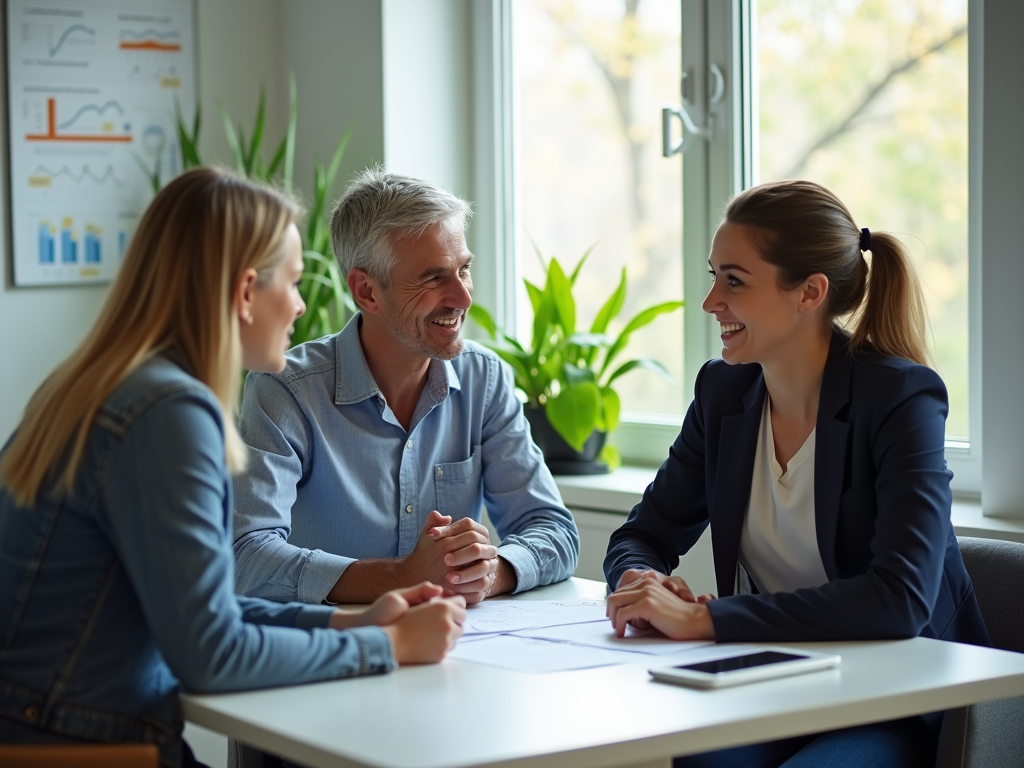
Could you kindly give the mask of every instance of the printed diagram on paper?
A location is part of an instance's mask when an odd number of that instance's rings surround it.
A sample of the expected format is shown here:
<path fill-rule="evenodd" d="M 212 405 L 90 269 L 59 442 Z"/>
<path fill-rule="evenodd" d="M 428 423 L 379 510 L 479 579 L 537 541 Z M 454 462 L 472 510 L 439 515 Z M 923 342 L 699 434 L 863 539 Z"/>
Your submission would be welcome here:
<path fill-rule="evenodd" d="M 126 246 L 153 192 L 147 174 L 157 169 L 164 183 L 182 171 L 175 123 L 175 100 L 189 121 L 195 109 L 195 59 L 193 0 L 71 0 L 43 4 L 32 0 L 8 0 L 7 22 L 10 176 L 15 283 L 19 285 L 68 284 L 109 281 L 116 272 Z"/>

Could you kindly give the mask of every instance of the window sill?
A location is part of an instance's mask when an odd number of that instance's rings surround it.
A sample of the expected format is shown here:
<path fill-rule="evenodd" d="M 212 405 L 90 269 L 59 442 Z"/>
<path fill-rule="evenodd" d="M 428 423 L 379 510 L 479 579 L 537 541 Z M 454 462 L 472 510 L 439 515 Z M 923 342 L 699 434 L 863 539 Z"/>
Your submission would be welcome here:
<path fill-rule="evenodd" d="M 556 482 L 567 508 L 625 516 L 641 498 L 645 489 L 655 476 L 657 469 L 649 467 L 624 466 L 612 472 L 602 475 L 555 475 Z M 1007 540 L 1024 543 L 1024 519 L 1012 519 L 983 516 L 979 501 L 955 499 L 952 508 L 952 517 L 956 535 Z"/>

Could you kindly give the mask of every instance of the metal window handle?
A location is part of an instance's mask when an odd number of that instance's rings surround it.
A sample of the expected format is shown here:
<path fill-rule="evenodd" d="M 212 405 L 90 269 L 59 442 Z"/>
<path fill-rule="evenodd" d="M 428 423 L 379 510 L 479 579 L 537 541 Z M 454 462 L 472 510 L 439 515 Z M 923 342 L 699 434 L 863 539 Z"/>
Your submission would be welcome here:
<path fill-rule="evenodd" d="M 687 99 L 686 92 L 686 75 L 684 72 L 682 84 L 684 104 L 674 105 L 663 105 L 662 110 L 662 156 L 668 158 L 685 151 L 689 143 L 688 138 L 697 137 L 711 138 L 713 126 L 712 118 L 709 114 L 707 125 L 702 128 L 698 127 L 688 113 L 684 105 Z M 710 64 L 708 88 L 710 92 L 708 99 L 710 104 L 717 104 L 722 100 L 725 90 L 725 76 L 718 64 Z M 683 130 L 679 141 L 673 142 L 671 136 L 671 125 L 673 116 L 680 119 Z"/>
<path fill-rule="evenodd" d="M 662 107 L 662 151 L 663 157 L 668 158 L 683 152 L 689 145 L 691 137 L 710 137 L 711 132 L 710 124 L 704 128 L 699 128 L 689 115 L 684 106 L 680 105 L 666 105 Z M 671 126 L 673 117 L 678 117 L 682 123 L 683 131 L 678 141 L 672 141 Z"/>
<path fill-rule="evenodd" d="M 709 104 L 717 104 L 722 100 L 725 90 L 725 77 L 720 67 L 716 64 L 712 63 L 710 66 L 710 79 L 709 88 L 710 92 L 709 99 Z"/>

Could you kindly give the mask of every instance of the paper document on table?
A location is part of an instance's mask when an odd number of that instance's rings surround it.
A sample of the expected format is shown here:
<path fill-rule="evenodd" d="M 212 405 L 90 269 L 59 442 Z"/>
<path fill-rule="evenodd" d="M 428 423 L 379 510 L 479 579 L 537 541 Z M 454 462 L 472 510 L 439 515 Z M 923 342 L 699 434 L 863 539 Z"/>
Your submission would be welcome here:
<path fill-rule="evenodd" d="M 616 638 L 614 629 L 609 621 L 595 623 L 577 624 L 536 629 L 517 632 L 517 636 L 568 643 L 579 646 L 626 651 L 651 655 L 664 655 L 683 652 L 697 647 L 712 644 L 706 641 L 679 641 L 670 639 L 656 632 L 634 633 L 631 627 L 624 638 Z"/>
<path fill-rule="evenodd" d="M 595 622 L 607 622 L 604 600 L 489 600 L 470 606 L 467 610 L 467 617 L 463 627 L 466 636 L 495 633 L 503 633 L 572 624 Z"/>
<path fill-rule="evenodd" d="M 539 673 L 574 670 L 619 664 L 649 659 L 647 655 L 625 651 L 583 646 L 561 642 L 555 642 L 509 634 L 484 636 L 473 642 L 460 643 L 449 653 L 448 657 L 522 672 Z"/>

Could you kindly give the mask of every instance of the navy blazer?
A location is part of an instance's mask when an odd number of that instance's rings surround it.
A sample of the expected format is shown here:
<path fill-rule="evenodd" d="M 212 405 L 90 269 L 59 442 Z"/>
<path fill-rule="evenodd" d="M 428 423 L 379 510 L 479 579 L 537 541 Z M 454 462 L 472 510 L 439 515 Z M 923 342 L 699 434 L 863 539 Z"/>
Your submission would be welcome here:
<path fill-rule="evenodd" d="M 604 567 L 608 582 L 614 586 L 627 568 L 650 568 L 669 574 L 710 523 L 719 599 L 708 603 L 718 641 L 812 641 L 928 637 L 985 645 L 991 643 L 951 525 L 951 477 L 944 460 L 944 426 L 948 409 L 945 385 L 933 370 L 910 362 L 866 352 L 850 354 L 847 334 L 835 329 L 824 371 L 816 425 L 814 484 L 816 539 L 828 583 L 787 593 L 734 595 L 741 532 L 749 501 L 755 451 L 767 387 L 759 364 L 729 365 L 721 360 L 708 361 L 698 376 L 693 401 L 667 459 L 624 525 L 612 535 Z"/>

